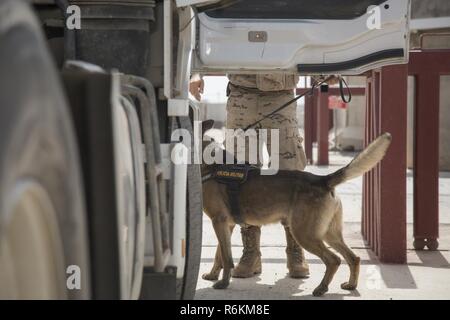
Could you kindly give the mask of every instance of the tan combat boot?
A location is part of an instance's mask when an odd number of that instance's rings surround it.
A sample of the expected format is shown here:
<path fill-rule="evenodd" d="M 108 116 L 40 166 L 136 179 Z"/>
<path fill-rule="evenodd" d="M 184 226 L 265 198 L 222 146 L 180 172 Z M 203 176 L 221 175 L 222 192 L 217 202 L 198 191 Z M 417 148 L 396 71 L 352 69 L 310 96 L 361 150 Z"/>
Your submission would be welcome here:
<path fill-rule="evenodd" d="M 241 233 L 243 245 L 243 254 L 236 268 L 232 272 L 232 276 L 235 278 L 248 278 L 261 273 L 261 263 L 260 240 L 261 231 L 260 227 L 252 226 L 242 226 L 241 229 Z"/>
<path fill-rule="evenodd" d="M 286 251 L 287 259 L 287 267 L 289 271 L 289 276 L 292 278 L 305 278 L 309 277 L 309 268 L 304 256 L 304 250 L 300 247 L 292 236 L 289 227 L 285 226 L 285 230 L 287 243 Z"/>

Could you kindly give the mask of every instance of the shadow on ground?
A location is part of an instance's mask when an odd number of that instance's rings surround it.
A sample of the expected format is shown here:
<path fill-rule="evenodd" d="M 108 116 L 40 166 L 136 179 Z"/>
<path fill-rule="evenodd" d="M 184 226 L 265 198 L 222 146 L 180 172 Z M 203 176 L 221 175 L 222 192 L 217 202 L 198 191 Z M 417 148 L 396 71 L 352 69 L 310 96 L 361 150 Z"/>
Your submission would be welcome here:
<path fill-rule="evenodd" d="M 259 283 L 262 279 L 258 276 L 247 279 L 232 279 L 229 289 L 223 290 L 217 290 L 212 288 L 213 283 L 211 280 L 211 287 L 202 288 L 197 290 L 196 295 L 200 297 L 216 296 L 220 294 L 220 299 L 224 299 L 237 300 L 242 299 L 242 292 L 247 292 L 250 288 L 255 295 L 248 299 L 268 299 L 263 296 L 259 297 L 259 293 L 266 293 L 272 297 L 270 299 L 282 300 L 295 299 L 319 299 L 336 300 L 343 299 L 346 297 L 360 297 L 360 294 L 358 290 L 346 293 L 328 293 L 322 297 L 315 297 L 311 294 L 301 294 L 305 292 L 302 288 L 304 285 L 306 280 L 300 279 L 294 279 L 287 277 L 279 279 L 272 285 Z M 267 291 L 272 291 L 277 292 L 275 296 Z"/>

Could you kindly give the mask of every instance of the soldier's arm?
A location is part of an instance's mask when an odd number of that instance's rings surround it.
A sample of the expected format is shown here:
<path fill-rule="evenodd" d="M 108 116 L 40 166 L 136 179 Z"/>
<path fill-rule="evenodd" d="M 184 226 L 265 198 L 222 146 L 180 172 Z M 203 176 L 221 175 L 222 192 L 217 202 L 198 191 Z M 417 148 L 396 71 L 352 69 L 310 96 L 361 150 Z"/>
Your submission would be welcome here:
<path fill-rule="evenodd" d="M 196 100 L 200 101 L 202 97 L 202 95 L 204 91 L 204 84 L 203 75 L 197 73 L 192 75 L 190 79 L 189 92 L 194 96 Z M 215 76 L 224 76 L 224 74 L 215 74 Z"/>
<path fill-rule="evenodd" d="M 189 89 L 190 93 L 194 96 L 196 100 L 200 101 L 204 90 L 204 81 L 202 75 L 198 74 L 193 74 L 195 75 L 192 75 L 190 80 Z"/>

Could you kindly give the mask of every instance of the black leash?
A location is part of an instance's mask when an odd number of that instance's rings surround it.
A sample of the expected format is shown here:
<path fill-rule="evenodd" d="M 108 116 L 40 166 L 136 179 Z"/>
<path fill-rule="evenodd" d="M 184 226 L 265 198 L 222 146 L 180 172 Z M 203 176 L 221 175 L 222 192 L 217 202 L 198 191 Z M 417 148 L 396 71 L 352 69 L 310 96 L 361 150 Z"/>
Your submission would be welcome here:
<path fill-rule="evenodd" d="M 343 77 L 339 76 L 339 86 L 341 98 L 345 104 L 351 102 L 352 98 L 351 90 L 350 89 L 347 83 Z M 345 97 L 344 91 L 343 86 L 344 88 L 344 83 L 346 88 L 347 88 L 348 98 Z"/>
<path fill-rule="evenodd" d="M 334 75 L 330 76 L 323 80 L 317 83 L 313 84 L 311 88 L 309 90 L 298 96 L 285 103 L 281 106 L 275 110 L 268 114 L 264 116 L 259 120 L 255 122 L 244 128 L 244 132 L 245 131 L 253 127 L 274 114 L 282 110 L 294 102 L 307 95 L 308 94 L 312 93 L 315 89 L 335 77 Z M 341 77 L 339 77 L 339 83 L 341 96 L 342 100 L 346 103 L 350 102 L 352 98 L 351 92 L 345 80 Z M 345 97 L 343 87 L 344 83 L 347 88 L 348 94 L 348 98 Z"/>

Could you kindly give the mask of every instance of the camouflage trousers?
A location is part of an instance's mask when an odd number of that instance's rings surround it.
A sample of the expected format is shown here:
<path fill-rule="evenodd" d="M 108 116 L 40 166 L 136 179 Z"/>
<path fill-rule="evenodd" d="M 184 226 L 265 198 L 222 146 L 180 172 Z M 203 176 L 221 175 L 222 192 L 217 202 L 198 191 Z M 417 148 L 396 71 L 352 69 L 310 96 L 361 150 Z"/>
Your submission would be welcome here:
<path fill-rule="evenodd" d="M 227 129 L 243 129 L 257 121 L 265 115 L 269 114 L 294 97 L 293 90 L 279 91 L 265 91 L 247 90 L 236 86 L 232 86 L 227 104 L 227 118 L 226 125 Z M 307 160 L 302 144 L 303 139 L 299 134 L 297 117 L 296 116 L 296 104 L 295 102 L 284 109 L 265 119 L 255 126 L 256 132 L 259 129 L 279 129 L 279 154 L 275 154 L 271 152 L 271 138 L 269 136 L 266 142 L 268 152 L 271 157 L 279 157 L 279 170 L 304 170 Z M 248 162 L 248 151 L 249 147 L 247 141 L 246 148 L 246 159 Z M 261 147 L 261 140 L 259 144 Z"/>

